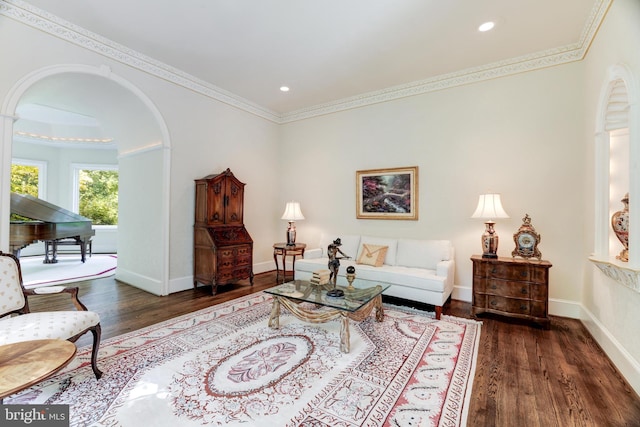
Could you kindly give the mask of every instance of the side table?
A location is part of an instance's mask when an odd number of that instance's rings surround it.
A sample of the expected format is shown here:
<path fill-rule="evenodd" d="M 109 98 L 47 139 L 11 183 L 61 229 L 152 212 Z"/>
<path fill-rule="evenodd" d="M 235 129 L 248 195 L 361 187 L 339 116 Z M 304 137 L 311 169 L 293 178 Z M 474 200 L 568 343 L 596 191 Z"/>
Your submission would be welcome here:
<path fill-rule="evenodd" d="M 283 281 L 284 283 L 286 276 L 286 257 L 290 255 L 293 259 L 292 269 L 293 277 L 295 281 L 295 263 L 296 257 L 300 256 L 304 256 L 304 252 L 307 244 L 301 243 L 296 243 L 292 245 L 288 245 L 287 243 L 277 243 L 273 245 L 274 250 L 273 255 L 276 266 L 276 270 L 277 274 L 276 282 L 279 283 L 279 275 L 280 271 L 278 259 L 278 255 L 282 257 L 282 261 Z"/>
<path fill-rule="evenodd" d="M 54 339 L 45 339 L 13 343 L 0 346 L 0 404 L 4 398 L 27 388 L 49 377 L 67 365 L 74 357 L 76 353 L 76 345 L 66 340 Z"/>

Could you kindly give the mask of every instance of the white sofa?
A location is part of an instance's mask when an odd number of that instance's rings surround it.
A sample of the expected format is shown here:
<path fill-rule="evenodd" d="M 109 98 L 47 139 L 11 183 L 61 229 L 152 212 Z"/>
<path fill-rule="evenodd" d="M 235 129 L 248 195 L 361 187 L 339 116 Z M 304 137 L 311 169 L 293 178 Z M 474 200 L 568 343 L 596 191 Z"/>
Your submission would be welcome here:
<path fill-rule="evenodd" d="M 382 294 L 428 304 L 435 306 L 436 318 L 440 319 L 443 304 L 448 300 L 453 289 L 455 264 L 454 257 L 454 248 L 449 240 L 431 240 L 399 239 L 352 235 L 326 235 L 321 238 L 320 247 L 306 250 L 303 258 L 295 262 L 295 278 L 301 280 L 310 280 L 314 271 L 328 268 L 327 246 L 337 238 L 341 238 L 340 250 L 352 259 L 341 259 L 337 283 L 343 285 L 347 285 L 345 274 L 348 266 L 354 266 L 356 270 L 356 277 L 360 279 L 384 282 L 392 285 Z M 356 263 L 363 250 L 363 244 L 387 246 L 387 252 L 382 266 L 378 267 Z"/>

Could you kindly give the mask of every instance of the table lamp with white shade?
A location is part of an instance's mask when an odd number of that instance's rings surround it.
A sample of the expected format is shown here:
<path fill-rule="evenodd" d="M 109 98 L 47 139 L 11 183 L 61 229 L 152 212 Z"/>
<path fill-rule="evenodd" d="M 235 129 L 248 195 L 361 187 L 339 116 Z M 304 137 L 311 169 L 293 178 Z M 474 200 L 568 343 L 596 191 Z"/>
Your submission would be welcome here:
<path fill-rule="evenodd" d="M 285 210 L 281 218 L 281 219 L 289 221 L 289 225 L 287 231 L 287 245 L 291 246 L 295 245 L 296 235 L 295 221 L 304 220 L 304 217 L 301 211 L 300 204 L 297 202 L 291 201 L 286 204 Z"/>
<path fill-rule="evenodd" d="M 476 209 L 471 218 L 476 218 L 485 219 L 485 231 L 481 238 L 483 253 L 482 258 L 497 258 L 497 252 L 499 239 L 494 227 L 495 222 L 494 219 L 501 218 L 510 218 L 502 207 L 500 194 L 495 194 L 484 194 L 479 196 L 478 204 Z"/>

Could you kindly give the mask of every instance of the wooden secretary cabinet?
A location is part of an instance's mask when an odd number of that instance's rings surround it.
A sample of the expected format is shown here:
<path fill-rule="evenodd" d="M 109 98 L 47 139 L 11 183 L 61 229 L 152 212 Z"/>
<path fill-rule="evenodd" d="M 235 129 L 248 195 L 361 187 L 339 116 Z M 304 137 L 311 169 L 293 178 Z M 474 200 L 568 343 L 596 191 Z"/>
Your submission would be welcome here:
<path fill-rule="evenodd" d="M 195 198 L 194 253 L 194 288 L 199 283 L 212 286 L 212 294 L 216 293 L 218 285 L 229 283 L 239 280 L 248 278 L 253 286 L 253 262 L 252 258 L 253 242 L 243 223 L 244 184 L 237 179 L 228 168 L 225 172 L 195 180 L 196 193 Z"/>
<path fill-rule="evenodd" d="M 470 258 L 473 263 L 473 293 L 472 316 L 482 313 L 491 313 L 528 320 L 538 324 L 547 329 L 550 327 L 550 320 L 548 316 L 548 299 L 549 269 L 553 264 L 543 260 L 530 260 L 511 258 L 504 258 L 490 259 L 475 255 Z"/>

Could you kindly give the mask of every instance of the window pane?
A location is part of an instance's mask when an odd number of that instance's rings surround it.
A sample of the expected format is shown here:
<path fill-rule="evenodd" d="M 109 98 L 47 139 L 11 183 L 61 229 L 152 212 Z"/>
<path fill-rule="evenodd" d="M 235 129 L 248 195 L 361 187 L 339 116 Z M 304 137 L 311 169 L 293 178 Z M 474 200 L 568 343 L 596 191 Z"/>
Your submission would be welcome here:
<path fill-rule="evenodd" d="M 27 194 L 37 198 L 39 194 L 38 190 L 39 180 L 39 170 L 38 166 L 17 164 L 11 164 L 11 176 L 10 191 L 21 194 Z M 10 214 L 10 221 L 27 221 L 31 219 L 15 214 Z"/>
<path fill-rule="evenodd" d="M 79 171 L 79 214 L 92 220 L 93 225 L 117 225 L 118 205 L 118 171 L 110 170 L 94 170 L 84 169 Z"/>
<path fill-rule="evenodd" d="M 12 164 L 11 169 L 11 192 L 14 192 L 22 194 L 27 194 L 38 198 L 39 172 L 39 168 L 36 166 L 28 165 Z"/>

